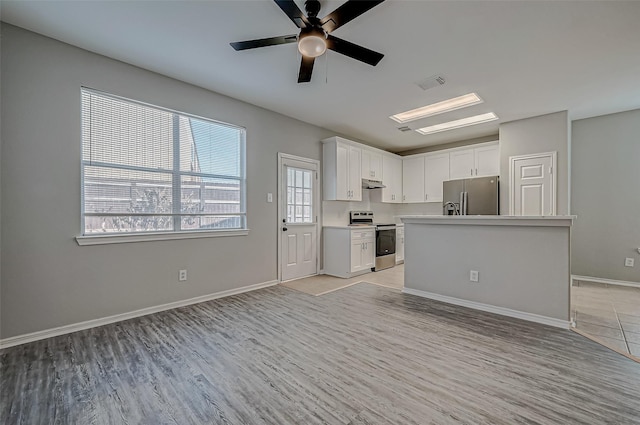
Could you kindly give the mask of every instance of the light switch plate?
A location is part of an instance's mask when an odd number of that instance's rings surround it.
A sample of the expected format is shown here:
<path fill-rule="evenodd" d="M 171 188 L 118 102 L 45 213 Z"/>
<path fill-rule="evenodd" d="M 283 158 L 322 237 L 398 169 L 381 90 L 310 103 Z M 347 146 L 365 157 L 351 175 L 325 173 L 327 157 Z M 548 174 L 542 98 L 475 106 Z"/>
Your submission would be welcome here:
<path fill-rule="evenodd" d="M 626 258 L 625 261 L 625 266 L 628 267 L 634 267 L 634 259 L 632 258 Z"/>
<path fill-rule="evenodd" d="M 273 194 L 271 193 L 267 193 L 267 202 L 269 203 L 273 202 Z"/>

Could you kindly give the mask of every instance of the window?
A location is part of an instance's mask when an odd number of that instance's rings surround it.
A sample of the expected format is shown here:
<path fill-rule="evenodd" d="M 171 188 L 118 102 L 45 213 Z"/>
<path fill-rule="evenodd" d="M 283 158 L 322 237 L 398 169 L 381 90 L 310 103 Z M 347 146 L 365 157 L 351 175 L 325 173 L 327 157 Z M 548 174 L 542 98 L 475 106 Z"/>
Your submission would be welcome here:
<path fill-rule="evenodd" d="M 172 232 L 246 229 L 245 182 L 245 129 L 105 94 L 87 89 L 82 89 L 82 210 L 84 235 L 154 232 Z"/>
<path fill-rule="evenodd" d="M 312 177 L 312 171 L 310 170 L 291 167 L 287 167 L 287 223 L 312 223 Z"/>

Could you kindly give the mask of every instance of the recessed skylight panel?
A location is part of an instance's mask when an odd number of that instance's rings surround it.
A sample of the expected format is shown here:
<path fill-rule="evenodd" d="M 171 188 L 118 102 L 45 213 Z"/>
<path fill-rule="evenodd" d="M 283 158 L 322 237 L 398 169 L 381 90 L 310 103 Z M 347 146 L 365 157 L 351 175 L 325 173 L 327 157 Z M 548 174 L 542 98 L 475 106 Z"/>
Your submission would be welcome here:
<path fill-rule="evenodd" d="M 492 112 L 469 117 L 447 122 L 421 128 L 416 130 L 419 134 L 425 135 L 456 129 L 488 122 L 493 121 L 498 119 L 497 115 Z"/>
<path fill-rule="evenodd" d="M 475 92 L 458 97 L 449 99 L 439 102 L 390 116 L 390 118 L 400 123 L 404 123 L 415 120 L 448 112 L 478 104 L 483 103 L 483 101 Z"/>

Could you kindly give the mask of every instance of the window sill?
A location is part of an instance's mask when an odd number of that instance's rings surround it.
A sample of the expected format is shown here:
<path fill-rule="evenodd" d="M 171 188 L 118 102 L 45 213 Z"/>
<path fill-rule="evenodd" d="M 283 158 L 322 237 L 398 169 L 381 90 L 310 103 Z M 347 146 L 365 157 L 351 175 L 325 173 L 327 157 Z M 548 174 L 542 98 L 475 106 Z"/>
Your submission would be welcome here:
<path fill-rule="evenodd" d="M 189 232 L 161 233 L 129 234 L 88 235 L 84 236 L 76 236 L 76 241 L 80 246 L 142 242 L 168 240 L 176 240 L 221 237 L 244 236 L 249 235 L 249 229 L 235 229 L 233 230 L 199 231 Z"/>

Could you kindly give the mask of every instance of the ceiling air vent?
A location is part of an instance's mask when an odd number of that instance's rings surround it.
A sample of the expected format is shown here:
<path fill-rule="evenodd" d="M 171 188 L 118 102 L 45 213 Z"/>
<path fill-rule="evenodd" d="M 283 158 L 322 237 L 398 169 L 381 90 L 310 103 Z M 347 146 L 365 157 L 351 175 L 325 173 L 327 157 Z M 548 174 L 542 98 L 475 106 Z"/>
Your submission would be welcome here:
<path fill-rule="evenodd" d="M 412 131 L 411 130 L 408 126 L 401 126 L 403 127 L 399 127 L 398 130 L 400 130 L 402 132 Z"/>
<path fill-rule="evenodd" d="M 426 90 L 443 85 L 444 85 L 446 81 L 443 75 L 434 75 L 416 83 L 418 86 L 424 90 Z"/>

